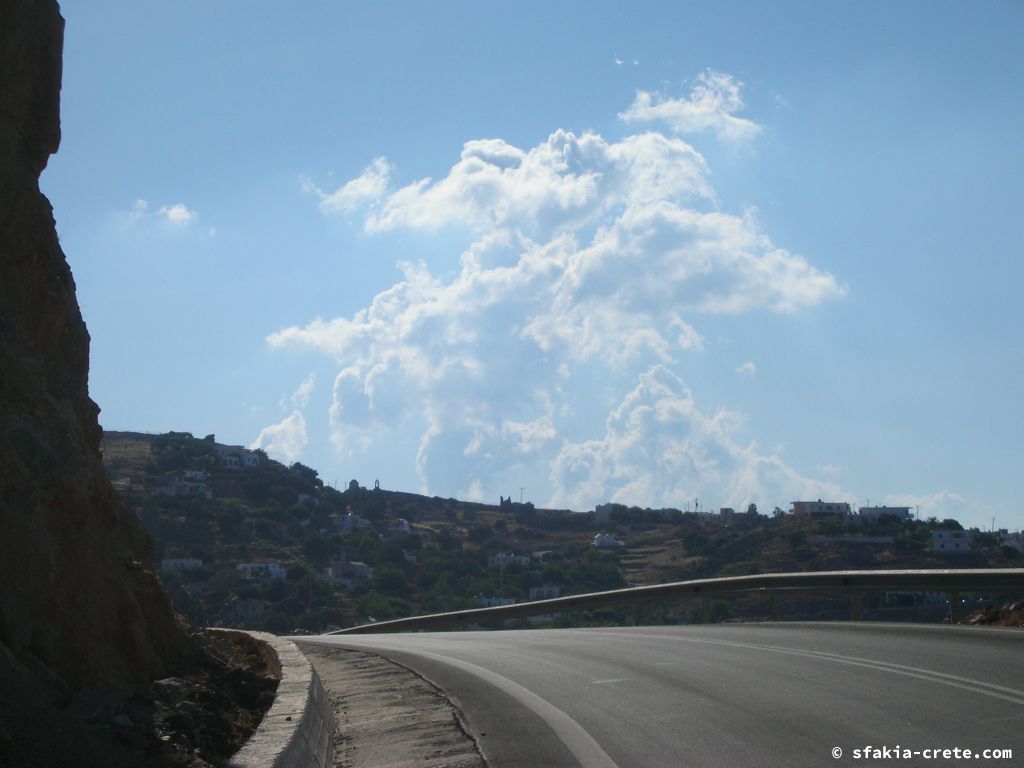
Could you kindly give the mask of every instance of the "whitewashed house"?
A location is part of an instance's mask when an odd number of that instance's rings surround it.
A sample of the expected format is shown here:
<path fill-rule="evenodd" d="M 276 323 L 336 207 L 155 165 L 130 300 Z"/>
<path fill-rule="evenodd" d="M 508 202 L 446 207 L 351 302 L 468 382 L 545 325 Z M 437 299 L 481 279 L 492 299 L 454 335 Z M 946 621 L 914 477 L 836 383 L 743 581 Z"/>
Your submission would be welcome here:
<path fill-rule="evenodd" d="M 961 554 L 971 551 L 972 533 L 960 530 L 938 530 L 932 532 L 932 551 L 941 554 Z"/>
<path fill-rule="evenodd" d="M 366 528 L 370 526 L 371 522 L 353 513 L 349 513 L 341 517 L 337 518 L 335 524 L 339 531 L 346 533 L 352 533 Z"/>
<path fill-rule="evenodd" d="M 858 513 L 861 520 L 873 522 L 878 520 L 884 516 L 891 516 L 901 520 L 911 520 L 911 512 L 909 507 L 868 506 L 864 507 L 860 507 Z"/>
<path fill-rule="evenodd" d="M 530 563 L 530 556 L 518 555 L 511 553 L 499 553 L 488 556 L 488 567 L 496 567 L 503 568 L 513 563 L 526 564 Z"/>
<path fill-rule="evenodd" d="M 613 534 L 602 533 L 595 535 L 590 546 L 600 549 L 617 549 L 625 546 L 624 542 L 617 540 Z"/>
<path fill-rule="evenodd" d="M 279 563 L 266 562 L 268 563 L 240 563 L 236 565 L 236 571 L 240 573 L 245 580 L 282 580 L 286 579 L 288 570 L 286 566 Z"/>

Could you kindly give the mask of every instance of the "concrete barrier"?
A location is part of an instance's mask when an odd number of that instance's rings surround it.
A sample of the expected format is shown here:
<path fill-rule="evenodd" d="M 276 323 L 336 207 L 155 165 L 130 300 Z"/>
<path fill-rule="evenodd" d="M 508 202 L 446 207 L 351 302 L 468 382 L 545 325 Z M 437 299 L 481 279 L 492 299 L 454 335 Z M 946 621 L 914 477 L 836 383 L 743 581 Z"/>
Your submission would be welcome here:
<path fill-rule="evenodd" d="M 217 629 L 213 631 L 231 634 L 245 634 L 260 641 L 269 668 L 277 674 L 279 682 L 274 701 L 255 732 L 243 746 L 227 763 L 228 768 L 328 768 L 333 764 L 335 723 L 333 711 L 320 680 L 308 659 L 292 642 L 268 633 L 250 631 Z"/>

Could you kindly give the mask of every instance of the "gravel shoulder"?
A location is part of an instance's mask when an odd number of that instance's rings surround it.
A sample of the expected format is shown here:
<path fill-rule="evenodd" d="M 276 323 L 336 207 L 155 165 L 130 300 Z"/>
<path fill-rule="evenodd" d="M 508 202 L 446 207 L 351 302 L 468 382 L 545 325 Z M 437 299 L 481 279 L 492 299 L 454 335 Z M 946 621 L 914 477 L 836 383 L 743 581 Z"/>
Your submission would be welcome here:
<path fill-rule="evenodd" d="M 314 666 L 334 707 L 338 730 L 336 734 L 334 768 L 403 768 L 414 766 L 421 768 L 487 768 L 473 738 L 463 728 L 456 708 L 434 685 L 405 667 L 368 652 L 356 651 L 298 641 L 298 645 Z"/>

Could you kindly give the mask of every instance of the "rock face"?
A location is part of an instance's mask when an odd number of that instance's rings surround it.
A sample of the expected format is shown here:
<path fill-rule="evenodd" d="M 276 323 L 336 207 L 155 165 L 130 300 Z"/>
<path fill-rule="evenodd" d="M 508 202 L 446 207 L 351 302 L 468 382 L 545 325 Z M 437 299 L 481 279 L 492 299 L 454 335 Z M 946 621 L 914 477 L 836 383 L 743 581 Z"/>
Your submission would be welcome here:
<path fill-rule="evenodd" d="M 127 694 L 145 689 L 152 679 L 191 667 L 197 654 L 152 571 L 152 543 L 134 514 L 115 497 L 101 464 L 98 409 L 88 396 L 89 337 L 77 304 L 74 281 L 56 235 L 51 206 L 39 190 L 38 178 L 60 141 L 59 102 L 64 21 L 54 0 L 1 0 L 0 5 L 0 690 L 33 702 L 57 704 L 84 687 Z"/>

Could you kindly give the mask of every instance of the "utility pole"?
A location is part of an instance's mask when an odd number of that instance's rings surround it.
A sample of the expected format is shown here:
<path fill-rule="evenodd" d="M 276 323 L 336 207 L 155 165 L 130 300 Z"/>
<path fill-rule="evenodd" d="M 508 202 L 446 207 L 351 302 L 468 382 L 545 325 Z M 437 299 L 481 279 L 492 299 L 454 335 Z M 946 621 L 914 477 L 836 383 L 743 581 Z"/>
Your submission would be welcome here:
<path fill-rule="evenodd" d="M 524 502 L 523 501 L 523 497 L 524 487 L 521 487 L 520 490 L 520 503 Z"/>

